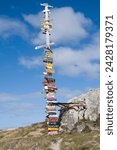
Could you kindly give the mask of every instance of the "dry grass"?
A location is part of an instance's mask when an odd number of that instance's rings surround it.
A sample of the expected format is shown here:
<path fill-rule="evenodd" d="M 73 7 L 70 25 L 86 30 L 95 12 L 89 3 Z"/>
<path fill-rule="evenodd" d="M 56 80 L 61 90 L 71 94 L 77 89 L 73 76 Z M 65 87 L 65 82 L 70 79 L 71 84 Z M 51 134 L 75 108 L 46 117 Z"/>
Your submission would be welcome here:
<path fill-rule="evenodd" d="M 46 125 L 42 123 L 40 124 L 34 124 L 30 126 L 13 130 L 9 131 L 4 131 L 0 132 L 0 150 L 52 150 L 52 148 L 50 148 L 51 143 L 55 143 L 55 145 L 58 141 L 58 140 L 62 139 L 61 143 L 60 144 L 60 150 L 99 150 L 99 132 L 94 131 L 92 132 L 78 134 L 74 132 L 68 133 L 64 133 L 59 135 L 49 136 L 47 134 Z M 55 149 L 56 150 L 56 146 Z"/>
<path fill-rule="evenodd" d="M 74 134 L 76 133 L 70 134 L 64 134 L 63 136 L 63 140 L 61 144 L 61 150 L 99 150 L 99 138 L 100 140 L 99 135 L 99 133 L 97 132 L 89 132 L 91 133 L 86 133 L 76 134 L 78 133 Z"/>

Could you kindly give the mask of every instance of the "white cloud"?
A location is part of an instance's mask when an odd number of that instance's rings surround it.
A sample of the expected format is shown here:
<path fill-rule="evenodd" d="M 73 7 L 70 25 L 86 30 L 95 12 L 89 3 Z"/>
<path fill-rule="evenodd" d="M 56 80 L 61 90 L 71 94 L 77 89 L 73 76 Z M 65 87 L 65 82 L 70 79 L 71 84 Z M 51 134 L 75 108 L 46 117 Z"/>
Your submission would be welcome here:
<path fill-rule="evenodd" d="M 28 102 L 22 102 L 20 103 L 14 102 L 10 103 L 12 102 L 8 103 L 6 103 L 8 104 L 4 103 L 1 108 L 2 109 L 4 110 L 0 112 L 4 112 L 7 113 L 8 112 L 13 114 L 11 115 L 21 115 L 27 112 L 30 112 L 32 110 L 33 111 L 36 107 L 36 105 L 32 103 Z"/>
<path fill-rule="evenodd" d="M 99 77 L 99 58 L 100 60 L 99 51 L 99 47 L 100 49 L 99 42 L 99 33 L 95 33 L 92 38 L 93 38 L 93 41 L 89 44 L 85 45 L 82 49 L 75 49 L 68 47 L 61 47 L 54 49 L 54 58 L 55 68 L 59 74 L 60 74 L 68 76 L 77 76 L 82 74 L 83 76 L 87 76 L 91 78 L 95 78 Z M 30 69 L 36 67 L 40 67 L 38 66 L 43 64 L 41 63 L 39 57 L 33 57 L 29 59 L 30 60 L 23 58 L 27 61 L 23 61 L 26 63 L 22 63 L 21 62 L 19 63 L 23 65 L 25 64 L 25 67 L 30 68 Z"/>
<path fill-rule="evenodd" d="M 99 33 L 97 33 L 89 35 L 88 28 L 93 26 L 91 19 L 85 17 L 83 13 L 77 12 L 76 12 L 70 7 L 64 7 L 62 8 L 58 8 L 52 9 L 52 14 L 51 14 L 53 21 L 53 28 L 52 39 L 57 43 L 62 45 L 64 42 L 64 46 L 56 48 L 54 51 L 55 54 L 54 59 L 55 66 L 58 73 L 63 75 L 70 76 L 76 76 L 80 75 L 87 76 L 92 78 L 96 78 L 99 77 Z M 38 67 L 42 65 L 42 62 L 40 63 L 39 57 L 25 58 L 25 57 L 20 59 L 20 64 L 21 64 L 30 69 L 33 68 Z M 28 15 L 24 15 L 24 20 L 26 21 L 31 25 L 36 28 L 40 28 L 40 24 L 39 22 L 41 19 L 41 13 L 39 13 L 35 15 L 32 14 Z M 80 40 L 85 40 L 86 37 L 90 39 L 90 41 L 92 36 L 92 41 L 87 42 L 88 44 L 83 45 L 82 48 L 71 48 L 70 46 L 73 46 L 73 43 L 77 42 L 77 45 Z M 41 32 L 40 32 L 37 37 L 33 40 L 34 44 L 38 44 L 43 42 L 43 36 Z M 69 46 L 65 46 L 66 44 Z"/>
<path fill-rule="evenodd" d="M 83 49 L 75 49 L 77 50 L 67 47 L 60 47 L 55 49 L 55 56 L 54 58 L 55 66 L 58 67 L 58 70 L 60 74 L 71 76 L 79 76 L 77 75 L 81 74 L 85 76 L 88 76 L 92 78 L 99 77 L 99 63 L 96 62 L 99 62 L 99 39 L 98 41 L 99 36 L 97 33 L 94 37 L 94 40 L 92 44 L 86 45 L 85 46 Z"/>
<path fill-rule="evenodd" d="M 3 107 L 11 109 L 11 111 L 13 107 L 14 108 L 13 110 L 16 109 L 16 110 L 20 108 L 21 110 L 24 109 L 28 109 L 34 107 L 34 103 L 33 103 L 34 100 L 38 99 L 42 98 L 43 97 L 44 99 L 44 94 L 43 96 L 42 92 L 34 92 L 34 93 L 18 94 L 4 93 L 0 93 L 0 97 L 1 107 L 0 105 L 1 109 Z M 77 96 L 82 93 L 82 91 L 76 90 L 72 90 L 68 88 L 61 88 L 57 90 L 57 92 L 56 97 L 59 98 L 59 97 L 61 98 L 65 98 L 67 102 L 69 100 L 67 99 L 74 98 L 72 97 Z M 32 102 L 31 100 L 32 100 L 33 100 Z"/>
<path fill-rule="evenodd" d="M 34 15 L 32 14 L 26 15 L 24 14 L 23 16 L 25 21 L 26 21 L 31 25 L 34 27 L 39 28 L 41 26 L 42 12 L 39 13 Z"/>
<path fill-rule="evenodd" d="M 23 57 L 23 56 L 19 58 L 19 64 L 24 66 L 25 67 L 29 69 L 36 68 L 42 65 L 42 60 L 41 62 L 42 58 L 40 57 Z"/>
<path fill-rule="evenodd" d="M 51 39 L 58 44 L 61 43 L 61 44 L 64 43 L 64 44 L 70 42 L 69 44 L 74 41 L 78 43 L 81 40 L 87 37 L 88 33 L 87 28 L 92 25 L 92 21 L 88 18 L 85 17 L 83 13 L 78 12 L 74 12 L 73 8 L 69 7 L 64 7 L 62 8 L 58 8 L 52 9 L 51 18 L 52 16 L 53 22 L 53 28 L 52 35 Z M 40 29 L 40 25 L 39 21 L 42 19 L 41 14 L 42 13 L 39 13 L 35 15 L 32 14 L 28 15 L 24 15 L 24 17 L 25 21 L 26 21 L 34 27 L 39 27 Z M 36 44 L 42 44 L 40 43 L 44 42 L 44 37 L 41 32 L 40 32 L 37 37 L 33 39 L 33 43 Z"/>
<path fill-rule="evenodd" d="M 6 17 L 0 17 L 0 36 L 3 38 L 7 38 L 12 35 L 17 35 L 22 37 L 23 38 L 28 38 L 29 36 L 29 32 L 26 25 L 20 21 L 15 19 L 13 19 Z"/>
<path fill-rule="evenodd" d="M 33 92 L 35 93 L 30 93 L 17 95 L 13 94 L 5 93 L 0 93 L 0 102 L 5 102 L 12 101 L 23 100 L 23 99 L 27 100 L 36 98 L 40 98 L 42 96 L 41 92 Z"/>
<path fill-rule="evenodd" d="M 70 98 L 74 98 L 72 97 L 77 96 L 81 94 L 83 92 L 79 90 L 75 90 L 66 88 L 60 88 L 62 89 L 58 89 L 57 94 L 56 94 L 58 98 L 60 97 L 61 98 L 65 98 L 66 99 L 66 103 Z M 71 93 L 71 91 L 72 91 L 72 92 Z"/>
<path fill-rule="evenodd" d="M 29 113 L 31 109 L 31 111 L 37 110 L 37 107 L 41 107 L 39 103 L 38 102 L 38 106 L 35 102 L 37 98 L 37 100 L 41 98 L 42 98 L 42 96 L 41 92 L 34 92 L 34 93 L 18 94 L 4 93 L 0 93 L 0 103 L 1 101 L 0 110 L 1 114 L 4 113 L 11 113 L 13 115 L 17 115 L 15 114 L 20 115 L 26 113 L 28 111 Z"/>
<path fill-rule="evenodd" d="M 35 93 L 18 94 L 4 93 L 0 93 L 0 103 L 1 101 L 0 109 L 0 113 L 3 114 L 3 113 L 6 114 L 8 113 L 14 115 L 22 115 L 30 112 L 39 111 L 43 110 L 43 112 L 45 107 L 44 104 L 45 102 L 42 103 L 42 101 L 38 101 L 38 103 L 39 104 L 35 103 L 36 98 L 38 100 L 38 99 L 42 99 L 42 96 L 44 99 L 44 95 L 40 92 L 33 92 Z M 58 89 L 56 96 L 58 100 L 60 98 L 61 100 L 64 99 L 66 100 L 66 102 L 71 98 L 75 97 L 73 96 L 77 96 L 82 93 L 80 92 L 82 91 L 77 90 L 73 90 L 71 93 L 71 89 L 65 88 L 60 88 L 62 89 Z M 40 108 L 41 110 L 38 109 Z"/>

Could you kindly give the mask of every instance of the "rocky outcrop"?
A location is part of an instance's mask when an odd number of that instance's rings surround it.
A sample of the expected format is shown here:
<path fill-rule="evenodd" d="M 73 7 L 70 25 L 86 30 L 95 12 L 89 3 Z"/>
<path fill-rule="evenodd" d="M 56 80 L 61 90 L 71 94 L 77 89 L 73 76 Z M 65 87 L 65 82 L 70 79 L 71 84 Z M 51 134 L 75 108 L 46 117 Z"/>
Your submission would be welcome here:
<path fill-rule="evenodd" d="M 77 97 L 75 97 L 69 100 L 69 102 L 78 103 L 76 102 L 82 101 L 80 102 L 84 101 L 83 102 L 85 101 L 86 105 L 86 109 L 82 109 L 79 111 L 74 110 L 76 109 L 72 109 L 67 112 L 64 115 L 62 119 L 62 124 L 60 125 L 66 125 L 66 128 L 70 130 L 72 130 L 77 122 L 79 122 L 79 121 L 84 119 L 85 120 L 91 121 L 95 121 L 99 118 L 100 110 L 100 90 L 98 89 L 91 89 L 93 90 L 89 90 L 88 92 Z"/>

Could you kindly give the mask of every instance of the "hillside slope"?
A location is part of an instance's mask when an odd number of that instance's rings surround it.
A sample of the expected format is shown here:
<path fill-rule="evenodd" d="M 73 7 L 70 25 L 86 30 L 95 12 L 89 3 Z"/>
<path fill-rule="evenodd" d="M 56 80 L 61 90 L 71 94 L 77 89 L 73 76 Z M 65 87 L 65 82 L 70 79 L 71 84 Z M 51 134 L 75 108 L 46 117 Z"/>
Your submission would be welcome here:
<path fill-rule="evenodd" d="M 86 99 L 87 107 L 88 108 L 85 112 L 85 118 L 82 118 L 82 117 L 81 113 L 79 118 L 78 115 L 80 115 L 72 110 L 71 109 L 66 116 L 63 117 L 68 117 L 69 112 L 70 113 L 72 113 L 74 120 L 73 128 L 67 131 L 67 133 L 65 129 L 61 134 L 58 135 L 50 136 L 47 135 L 47 127 L 45 122 L 40 123 L 36 123 L 32 125 L 26 127 L 15 129 L 3 131 L 0 131 L 0 150 L 99 150 L 99 139 L 100 141 L 99 131 L 99 89 L 95 90 L 93 90 L 80 96 L 76 98 L 73 98 L 72 101 L 84 100 L 84 98 Z"/>
<path fill-rule="evenodd" d="M 46 129 L 44 126 L 44 124 L 36 124 L 28 127 L 16 129 L 8 131 L 4 131 L 0 132 L 0 150 L 99 150 L 99 132 L 97 131 L 85 131 L 81 133 L 78 133 L 73 131 L 69 133 L 63 133 L 59 135 L 53 136 L 48 136 L 46 130 Z"/>

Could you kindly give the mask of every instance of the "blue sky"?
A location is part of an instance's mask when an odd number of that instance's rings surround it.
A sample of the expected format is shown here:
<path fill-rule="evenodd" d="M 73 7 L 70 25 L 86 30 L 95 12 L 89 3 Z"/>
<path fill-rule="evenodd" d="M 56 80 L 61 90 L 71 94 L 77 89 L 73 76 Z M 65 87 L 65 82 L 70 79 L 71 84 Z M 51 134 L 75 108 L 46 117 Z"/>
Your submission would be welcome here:
<path fill-rule="evenodd" d="M 41 12 L 42 8 L 40 5 L 40 3 L 46 2 L 42 0 L 22 0 L 24 1 L 16 0 L 4 0 L 0 5 L 0 129 L 4 129 L 9 128 L 23 126 L 36 122 L 43 121 L 45 117 L 45 100 L 43 97 L 42 91 L 43 86 L 42 85 L 43 75 L 42 75 L 44 68 L 42 62 L 43 50 L 35 51 L 34 49 L 35 45 L 44 43 L 44 38 L 40 32 Z M 52 40 L 56 43 L 53 49 L 55 54 L 54 58 L 56 74 L 55 75 L 57 87 L 59 88 L 57 95 L 57 100 L 63 102 L 67 101 L 71 98 L 80 94 L 87 91 L 92 88 L 99 88 L 99 33 L 100 19 L 99 0 L 63 0 L 58 1 L 54 0 L 47 0 L 48 3 L 54 6 L 51 16 L 53 19 L 53 28 L 51 40 Z"/>

